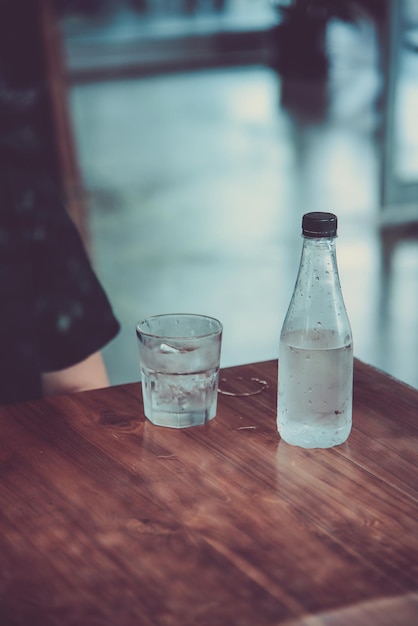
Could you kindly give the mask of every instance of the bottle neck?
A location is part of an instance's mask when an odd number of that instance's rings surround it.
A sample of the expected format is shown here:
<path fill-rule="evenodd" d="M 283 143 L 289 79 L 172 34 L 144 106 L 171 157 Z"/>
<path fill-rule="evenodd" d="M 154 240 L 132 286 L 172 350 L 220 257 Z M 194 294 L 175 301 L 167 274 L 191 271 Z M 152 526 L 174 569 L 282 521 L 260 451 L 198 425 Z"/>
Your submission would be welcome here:
<path fill-rule="evenodd" d="M 343 299 L 339 278 L 336 255 L 336 237 L 311 238 L 303 236 L 303 244 L 300 264 L 295 286 L 282 329 L 281 340 L 292 345 L 317 349 L 319 340 L 322 349 L 330 349 L 350 345 L 352 340 L 351 330 Z"/>
<path fill-rule="evenodd" d="M 298 280 L 304 280 L 302 281 L 313 289 L 317 283 L 322 286 L 336 282 L 339 288 L 339 281 L 336 254 L 336 237 L 313 238 L 303 237 L 303 245 Z"/>
<path fill-rule="evenodd" d="M 335 249 L 336 236 L 332 237 L 321 237 L 315 238 L 302 235 L 303 243 L 304 247 L 317 248 L 326 249 L 330 247 L 334 247 Z"/>
<path fill-rule="evenodd" d="M 288 313 L 288 321 L 294 329 L 331 329 L 343 326 L 349 327 L 348 318 L 346 323 L 346 313 L 342 295 L 337 265 L 335 237 L 312 238 L 304 237 L 299 270 L 294 291 Z"/>

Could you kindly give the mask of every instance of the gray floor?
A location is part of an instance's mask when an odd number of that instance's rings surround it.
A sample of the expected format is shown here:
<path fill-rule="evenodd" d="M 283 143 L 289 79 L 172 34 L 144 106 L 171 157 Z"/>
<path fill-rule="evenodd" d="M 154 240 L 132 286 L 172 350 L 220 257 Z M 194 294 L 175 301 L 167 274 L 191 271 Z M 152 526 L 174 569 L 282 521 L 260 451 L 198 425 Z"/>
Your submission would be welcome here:
<path fill-rule="evenodd" d="M 78 152 L 89 201 L 93 261 L 123 326 L 120 335 L 104 352 L 113 384 L 139 380 L 135 331 L 136 321 L 150 314 L 176 311 L 201 312 L 215 316 L 224 322 L 223 366 L 277 358 L 279 333 L 294 284 L 301 250 L 300 227 L 302 213 L 311 210 L 331 210 L 339 215 L 338 257 L 342 287 L 353 330 L 356 356 L 418 388 L 416 283 L 418 276 L 418 247 L 412 242 L 401 243 L 395 251 L 392 292 L 382 294 L 378 228 L 379 144 L 375 136 L 379 120 L 374 108 L 379 87 L 374 49 L 364 32 L 346 29 L 335 35 L 336 54 L 331 74 L 329 107 L 323 120 L 306 120 L 284 109 L 280 103 L 282 84 L 277 74 L 263 66 L 219 69 L 74 85 L 69 94 Z M 362 42 L 360 54 L 356 54 L 358 39 Z M 302 89 L 301 100 L 310 96 Z"/>

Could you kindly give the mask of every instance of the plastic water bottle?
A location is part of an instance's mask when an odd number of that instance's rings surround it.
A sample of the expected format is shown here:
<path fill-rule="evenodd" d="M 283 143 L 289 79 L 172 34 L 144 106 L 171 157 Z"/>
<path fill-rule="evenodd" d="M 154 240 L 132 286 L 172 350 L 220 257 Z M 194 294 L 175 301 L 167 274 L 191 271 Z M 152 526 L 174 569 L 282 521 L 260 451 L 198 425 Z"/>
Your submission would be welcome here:
<path fill-rule="evenodd" d="M 316 212 L 304 214 L 302 222 L 303 245 L 299 270 L 294 290 L 280 336 L 277 425 L 281 438 L 290 444 L 307 448 L 326 448 L 342 444 L 348 438 L 352 424 L 353 350 L 352 333 L 341 290 L 336 257 L 337 217 L 331 213 Z"/>

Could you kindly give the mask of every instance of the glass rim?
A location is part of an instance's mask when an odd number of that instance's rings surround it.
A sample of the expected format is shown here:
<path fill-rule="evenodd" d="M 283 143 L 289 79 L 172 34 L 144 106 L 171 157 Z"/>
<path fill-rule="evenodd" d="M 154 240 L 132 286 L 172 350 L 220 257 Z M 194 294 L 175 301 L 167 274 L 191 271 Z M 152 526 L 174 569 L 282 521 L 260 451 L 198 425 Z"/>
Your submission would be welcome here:
<path fill-rule="evenodd" d="M 136 333 L 152 338 L 167 338 L 184 341 L 190 340 L 194 341 L 197 339 L 219 335 L 223 332 L 223 324 L 216 318 L 205 314 L 189 313 L 167 313 L 163 314 L 159 314 L 146 317 L 139 321 L 136 325 Z M 151 320 L 163 319 L 164 318 L 193 318 L 215 322 L 217 326 L 216 329 L 195 335 L 178 335 L 172 336 L 165 334 L 152 332 L 141 328 L 142 325 Z"/>

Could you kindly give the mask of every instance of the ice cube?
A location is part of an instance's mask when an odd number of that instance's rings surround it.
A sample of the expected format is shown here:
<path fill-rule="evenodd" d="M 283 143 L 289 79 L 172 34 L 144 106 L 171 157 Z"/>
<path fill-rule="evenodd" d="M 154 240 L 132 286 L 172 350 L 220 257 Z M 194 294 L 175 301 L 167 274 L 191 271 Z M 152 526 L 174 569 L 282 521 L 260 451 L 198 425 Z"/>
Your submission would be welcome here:
<path fill-rule="evenodd" d="M 161 343 L 159 347 L 159 351 L 164 354 L 176 354 L 184 352 L 184 349 L 175 347 L 165 343 Z"/>
<path fill-rule="evenodd" d="M 159 347 L 159 352 L 163 354 L 184 354 L 184 353 L 193 351 L 197 349 L 197 346 L 192 346 L 176 347 L 169 344 L 163 343 L 161 343 Z"/>

